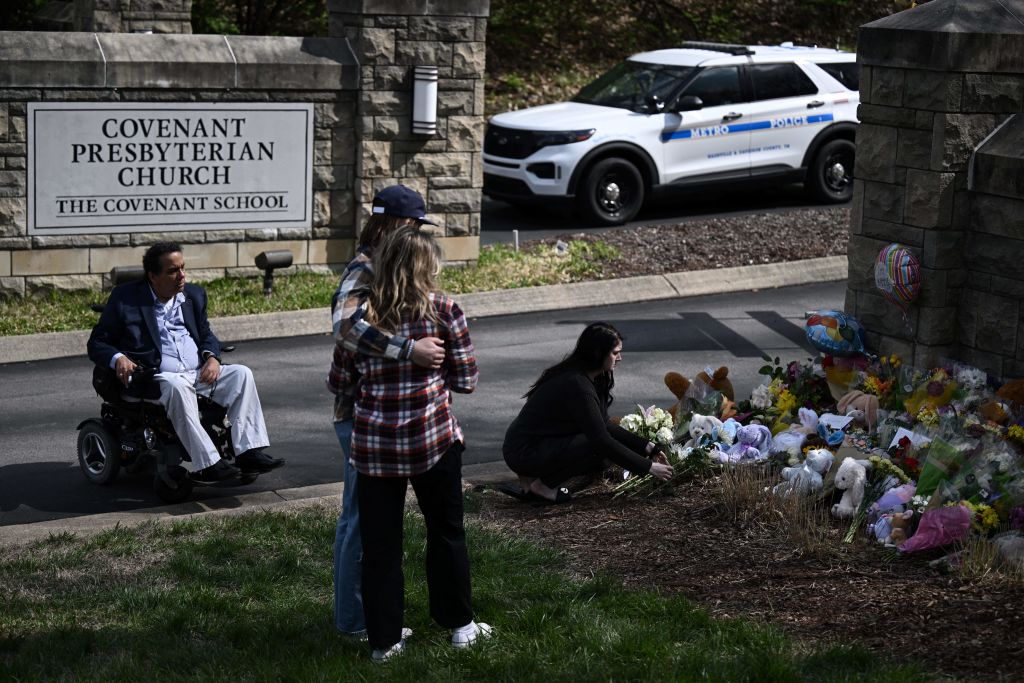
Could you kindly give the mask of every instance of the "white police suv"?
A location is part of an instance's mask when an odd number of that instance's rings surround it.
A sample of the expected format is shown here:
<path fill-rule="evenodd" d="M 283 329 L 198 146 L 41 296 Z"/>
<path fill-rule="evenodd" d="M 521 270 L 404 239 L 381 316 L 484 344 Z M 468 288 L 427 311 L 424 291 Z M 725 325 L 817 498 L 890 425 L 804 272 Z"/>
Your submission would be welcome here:
<path fill-rule="evenodd" d="M 784 44 L 770 47 L 688 42 L 677 48 L 635 54 L 583 88 L 573 100 L 495 115 L 488 123 L 484 145 L 484 194 L 510 202 L 574 199 L 581 213 L 600 224 L 615 225 L 633 219 L 654 186 L 703 184 L 756 180 L 801 181 L 820 201 L 841 202 L 851 198 L 858 102 L 858 68 L 854 53 Z"/>

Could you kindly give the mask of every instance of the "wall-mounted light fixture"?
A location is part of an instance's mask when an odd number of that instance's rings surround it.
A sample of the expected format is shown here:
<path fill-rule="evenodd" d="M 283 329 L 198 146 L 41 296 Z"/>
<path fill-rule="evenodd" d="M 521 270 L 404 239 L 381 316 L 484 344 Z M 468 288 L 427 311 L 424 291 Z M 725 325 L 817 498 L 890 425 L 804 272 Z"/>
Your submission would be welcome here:
<path fill-rule="evenodd" d="M 414 71 L 413 98 L 413 110 L 412 133 L 422 135 L 434 135 L 437 131 L 437 108 L 438 68 L 434 66 L 415 66 Z"/>

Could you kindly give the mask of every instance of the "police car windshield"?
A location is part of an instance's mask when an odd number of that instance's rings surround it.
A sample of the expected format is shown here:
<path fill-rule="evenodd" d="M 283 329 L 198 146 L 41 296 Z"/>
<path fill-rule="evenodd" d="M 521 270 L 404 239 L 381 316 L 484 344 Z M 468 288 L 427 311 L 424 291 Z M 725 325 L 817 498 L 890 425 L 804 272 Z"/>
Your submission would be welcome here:
<path fill-rule="evenodd" d="M 651 107 L 651 96 L 656 96 L 662 103 L 670 99 L 683 83 L 687 81 L 695 69 L 691 67 L 656 64 L 630 61 L 623 61 L 593 82 L 582 88 L 572 101 L 582 103 L 629 109 L 633 111 L 649 111 Z"/>

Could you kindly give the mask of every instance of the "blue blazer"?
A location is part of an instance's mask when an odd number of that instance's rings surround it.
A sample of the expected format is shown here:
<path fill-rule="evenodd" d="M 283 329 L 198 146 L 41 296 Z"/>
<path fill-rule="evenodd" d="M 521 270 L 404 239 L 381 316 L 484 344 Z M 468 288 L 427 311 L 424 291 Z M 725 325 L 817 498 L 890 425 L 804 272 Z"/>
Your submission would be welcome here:
<path fill-rule="evenodd" d="M 119 285 L 112 290 L 99 321 L 93 329 L 87 344 L 89 358 L 97 365 L 108 368 L 114 355 L 119 352 L 124 354 L 137 364 L 158 369 L 161 361 L 161 351 L 154 299 L 148 279 Z M 184 290 L 185 300 L 182 306 L 183 319 L 186 328 L 198 347 L 201 363 L 204 352 L 208 351 L 219 358 L 221 350 L 220 342 L 210 329 L 207 317 L 207 296 L 204 288 L 187 283 Z"/>

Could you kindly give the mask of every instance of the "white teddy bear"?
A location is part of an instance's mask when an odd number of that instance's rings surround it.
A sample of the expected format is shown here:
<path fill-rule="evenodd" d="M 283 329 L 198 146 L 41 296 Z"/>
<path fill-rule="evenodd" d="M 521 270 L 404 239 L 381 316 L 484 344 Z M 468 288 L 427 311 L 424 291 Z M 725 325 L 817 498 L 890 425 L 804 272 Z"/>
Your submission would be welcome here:
<path fill-rule="evenodd" d="M 820 492 L 823 487 L 823 477 L 833 465 L 834 455 L 828 449 L 815 449 L 809 451 L 803 463 L 798 467 L 785 467 L 782 471 L 783 482 L 773 487 L 773 493 L 784 495 L 795 493 L 799 495 L 815 494 Z"/>
<path fill-rule="evenodd" d="M 689 428 L 690 439 L 684 446 L 688 448 L 701 446 L 703 442 L 716 440 L 716 434 L 723 428 L 723 422 L 714 416 L 706 416 L 694 413 L 692 416 Z"/>
<path fill-rule="evenodd" d="M 832 507 L 832 516 L 839 518 L 851 518 L 856 514 L 860 507 L 864 497 L 868 462 L 857 460 L 851 457 L 845 457 L 836 473 L 835 482 L 836 489 L 844 491 L 841 501 Z"/>

